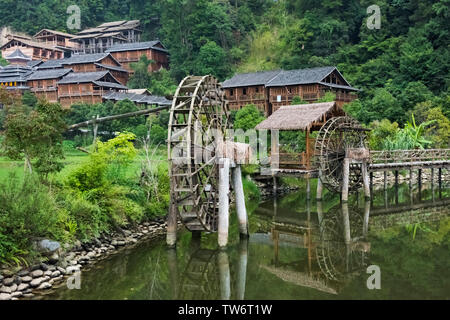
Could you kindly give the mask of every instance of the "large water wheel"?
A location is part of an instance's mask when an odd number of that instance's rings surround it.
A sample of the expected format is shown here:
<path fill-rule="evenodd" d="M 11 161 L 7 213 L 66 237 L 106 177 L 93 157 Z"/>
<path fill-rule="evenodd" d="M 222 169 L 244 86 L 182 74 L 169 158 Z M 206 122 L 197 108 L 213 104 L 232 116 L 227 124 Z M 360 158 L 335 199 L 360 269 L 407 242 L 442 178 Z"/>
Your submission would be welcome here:
<path fill-rule="evenodd" d="M 211 76 L 188 76 L 182 80 L 176 91 L 171 108 L 168 130 L 168 151 L 171 186 L 170 194 L 172 203 L 185 226 L 191 231 L 204 231 L 213 232 L 217 231 L 218 217 L 218 163 L 215 152 L 217 142 L 215 133 L 224 134 L 229 125 L 227 106 L 223 91 L 215 78 Z"/>
<path fill-rule="evenodd" d="M 347 149 L 354 149 L 367 148 L 366 137 L 366 129 L 363 128 L 358 121 L 348 116 L 336 117 L 332 118 L 325 123 L 320 130 L 317 137 L 315 147 L 315 158 L 317 166 L 321 172 L 320 178 L 325 187 L 330 191 L 341 192 L 343 177 L 343 163 Z M 350 163 L 349 188 L 349 192 L 357 191 L 362 186 L 362 176 L 361 163 Z"/>

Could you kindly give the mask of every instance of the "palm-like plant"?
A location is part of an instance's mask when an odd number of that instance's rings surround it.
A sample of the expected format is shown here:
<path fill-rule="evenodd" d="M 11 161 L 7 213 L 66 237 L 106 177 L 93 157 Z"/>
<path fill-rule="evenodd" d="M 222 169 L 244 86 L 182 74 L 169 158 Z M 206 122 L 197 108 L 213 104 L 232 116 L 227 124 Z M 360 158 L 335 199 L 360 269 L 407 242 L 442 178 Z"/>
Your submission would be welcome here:
<path fill-rule="evenodd" d="M 436 122 L 433 120 L 421 123 L 419 126 L 416 125 L 414 116 L 412 113 L 412 121 L 407 123 L 403 129 L 398 130 L 393 139 L 387 138 L 383 146 L 387 150 L 399 150 L 420 149 L 424 149 L 433 142 L 424 137 L 426 127 Z"/>

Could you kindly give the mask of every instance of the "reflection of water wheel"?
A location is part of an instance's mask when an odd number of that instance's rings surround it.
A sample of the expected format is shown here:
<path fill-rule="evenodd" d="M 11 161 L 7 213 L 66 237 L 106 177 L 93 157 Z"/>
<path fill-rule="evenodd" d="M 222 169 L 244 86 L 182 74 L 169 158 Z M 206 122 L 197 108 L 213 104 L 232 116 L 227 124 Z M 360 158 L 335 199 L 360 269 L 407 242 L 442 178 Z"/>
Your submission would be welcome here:
<path fill-rule="evenodd" d="M 343 166 L 343 162 L 347 148 L 366 148 L 366 135 L 364 130 L 356 120 L 348 116 L 332 118 L 325 123 L 320 130 L 317 137 L 315 147 L 316 160 L 318 167 L 321 171 L 321 182 L 331 191 L 340 192 L 342 187 Z M 349 192 L 355 191 L 361 187 L 362 181 L 361 164 L 350 163 Z"/>
<path fill-rule="evenodd" d="M 345 244 L 345 236 L 343 216 L 340 206 L 337 206 L 325 214 L 320 226 L 320 240 L 316 250 L 316 255 L 318 264 L 322 272 L 328 279 L 338 281 L 345 279 L 353 272 L 362 270 L 367 264 L 367 256 L 364 252 L 354 249 L 352 244 Z M 361 238 L 363 231 L 363 217 L 356 208 L 349 208 L 350 232 L 350 237 L 355 240 Z"/>
<path fill-rule="evenodd" d="M 219 282 L 218 280 L 216 259 L 217 251 L 205 249 L 199 249 L 192 254 L 181 280 L 180 285 L 180 297 L 177 299 L 186 300 L 198 299 L 207 300 L 217 298 L 219 290 Z"/>
<path fill-rule="evenodd" d="M 213 232 L 217 230 L 218 200 L 218 168 L 215 153 L 216 143 L 214 137 L 215 130 L 223 134 L 228 126 L 228 113 L 223 91 L 215 78 L 211 76 L 187 76 L 180 84 L 175 94 L 171 108 L 169 125 L 168 144 L 169 167 L 171 182 L 171 198 L 178 211 L 183 223 L 191 231 L 208 231 Z M 201 157 L 208 154 L 207 158 Z"/>

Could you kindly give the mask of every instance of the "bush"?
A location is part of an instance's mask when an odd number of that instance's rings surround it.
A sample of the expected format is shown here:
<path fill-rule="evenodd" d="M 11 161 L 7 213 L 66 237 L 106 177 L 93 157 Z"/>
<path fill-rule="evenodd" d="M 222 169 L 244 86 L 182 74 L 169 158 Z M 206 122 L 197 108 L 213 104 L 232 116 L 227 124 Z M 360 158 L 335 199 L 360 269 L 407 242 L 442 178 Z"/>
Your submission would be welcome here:
<path fill-rule="evenodd" d="M 17 263 L 24 262 L 23 256 L 32 251 L 31 245 L 34 238 L 44 237 L 63 242 L 68 240 L 74 235 L 66 231 L 69 218 L 66 211 L 61 209 L 57 204 L 48 188 L 44 185 L 34 176 L 25 177 L 23 181 L 19 181 L 15 176 L 11 175 L 6 181 L 0 184 L 0 263 L 7 263 L 14 261 Z"/>

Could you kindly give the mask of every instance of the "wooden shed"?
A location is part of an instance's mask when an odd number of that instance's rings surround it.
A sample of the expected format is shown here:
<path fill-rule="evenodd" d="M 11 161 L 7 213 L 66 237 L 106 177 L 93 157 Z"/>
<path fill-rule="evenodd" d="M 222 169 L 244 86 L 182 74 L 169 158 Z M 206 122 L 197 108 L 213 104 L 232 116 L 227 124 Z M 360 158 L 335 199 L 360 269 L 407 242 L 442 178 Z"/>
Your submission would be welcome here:
<path fill-rule="evenodd" d="M 271 163 L 272 167 L 286 168 L 302 170 L 312 170 L 312 165 L 311 161 L 314 154 L 315 139 L 310 136 L 311 132 L 319 130 L 324 125 L 326 121 L 332 117 L 341 116 L 345 114 L 343 110 L 334 102 L 330 102 L 296 105 L 282 106 L 265 120 L 256 126 L 256 130 L 270 130 L 272 134 L 271 149 Z M 300 153 L 292 153 L 284 152 L 282 146 L 279 145 L 278 131 L 304 131 L 306 135 L 306 147 L 304 152 Z"/>

